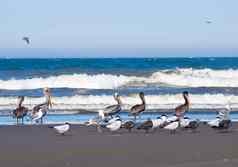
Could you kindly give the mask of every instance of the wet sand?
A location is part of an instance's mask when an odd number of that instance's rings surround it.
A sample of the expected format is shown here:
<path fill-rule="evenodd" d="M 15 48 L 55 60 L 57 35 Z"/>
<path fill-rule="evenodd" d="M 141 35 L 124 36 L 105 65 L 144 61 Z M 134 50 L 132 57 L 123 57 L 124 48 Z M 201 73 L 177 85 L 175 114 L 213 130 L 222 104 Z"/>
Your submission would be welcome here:
<path fill-rule="evenodd" d="M 100 167 L 125 167 L 129 166 L 138 167 L 224 167 L 238 167 L 238 124 L 233 124 L 233 128 L 228 132 L 221 132 L 211 129 L 205 125 L 199 127 L 199 132 L 194 133 L 189 131 L 179 130 L 174 134 L 159 129 L 152 133 L 147 134 L 142 131 L 135 130 L 130 133 L 124 130 L 120 130 L 117 134 L 106 131 L 101 134 L 96 132 L 95 128 L 76 125 L 72 125 L 72 131 L 65 136 L 58 135 L 46 125 L 36 126 L 0 126 L 0 135 L 1 139 L 0 148 L 0 164 L 4 167 L 40 167 L 44 166 L 57 167 L 69 167 L 74 166 L 91 167 L 95 166 Z"/>

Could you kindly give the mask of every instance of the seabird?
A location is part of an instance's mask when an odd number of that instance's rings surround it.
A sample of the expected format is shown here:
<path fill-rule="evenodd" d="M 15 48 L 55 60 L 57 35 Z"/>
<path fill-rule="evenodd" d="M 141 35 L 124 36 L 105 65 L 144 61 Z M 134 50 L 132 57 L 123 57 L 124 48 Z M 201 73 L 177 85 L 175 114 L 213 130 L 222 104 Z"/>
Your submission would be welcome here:
<path fill-rule="evenodd" d="M 126 122 L 122 124 L 121 128 L 127 129 L 130 133 L 131 131 L 135 126 L 136 125 L 134 121 L 126 121 Z"/>
<path fill-rule="evenodd" d="M 23 37 L 22 40 L 23 40 L 29 45 L 30 44 L 30 40 L 29 37 Z"/>
<path fill-rule="evenodd" d="M 163 128 L 167 130 L 170 130 L 172 132 L 170 133 L 175 133 L 176 130 L 179 126 L 179 121 L 177 120 L 178 121 L 171 122 L 164 126 Z"/>
<path fill-rule="evenodd" d="M 122 124 L 122 121 L 118 115 L 117 117 L 113 118 L 110 120 L 108 122 L 106 126 L 106 128 L 107 128 L 111 131 L 116 131 L 120 129 Z"/>
<path fill-rule="evenodd" d="M 205 23 L 210 24 L 213 22 L 209 20 L 206 20 Z"/>
<path fill-rule="evenodd" d="M 70 130 L 70 123 L 66 122 L 65 124 L 61 125 L 59 125 L 52 127 L 56 132 L 62 135 L 63 135 L 68 131 Z"/>
<path fill-rule="evenodd" d="M 22 123 L 23 125 L 24 118 L 27 114 L 28 112 L 28 108 L 27 108 L 23 106 L 22 105 L 22 104 L 24 100 L 24 96 L 19 96 L 18 98 L 17 107 L 14 111 L 13 109 L 13 117 L 15 117 L 17 121 L 17 125 L 19 121 L 18 120 L 18 119 L 22 119 Z"/>
<path fill-rule="evenodd" d="M 167 116 L 165 115 L 161 115 L 163 116 L 156 118 L 158 119 L 151 119 L 150 121 L 150 119 L 144 122 L 140 125 L 136 128 L 138 129 L 143 129 L 147 132 L 146 133 L 151 129 L 155 129 L 159 127 L 162 127 L 167 121 Z"/>
<path fill-rule="evenodd" d="M 97 120 L 93 119 L 91 119 L 83 124 L 87 125 L 85 126 L 96 126 L 98 132 L 101 133 L 102 133 L 101 125 L 99 124 Z"/>
<path fill-rule="evenodd" d="M 141 92 L 140 91 L 139 96 L 142 102 L 141 104 L 134 105 L 130 110 L 130 114 L 134 116 L 136 121 L 136 116 L 137 116 L 144 111 L 145 111 L 146 105 L 144 94 L 145 93 Z"/>
<path fill-rule="evenodd" d="M 102 119 L 102 117 L 105 118 L 106 116 L 110 116 L 112 117 L 114 115 L 118 114 L 121 110 L 121 103 L 122 105 L 120 97 L 118 93 L 115 93 L 113 97 L 114 97 L 114 98 L 117 103 L 118 104 L 112 105 L 111 105 L 102 110 L 99 110 L 99 115 Z"/>
<path fill-rule="evenodd" d="M 181 117 L 182 115 L 183 114 L 189 110 L 190 103 L 189 99 L 188 95 L 189 97 L 189 93 L 186 91 L 185 91 L 181 94 L 183 94 L 184 102 L 185 100 L 184 104 L 180 105 L 175 108 L 175 112 L 178 117 Z"/>
<path fill-rule="evenodd" d="M 229 104 L 227 105 L 226 105 L 224 110 L 220 111 L 219 111 L 218 115 L 215 120 L 212 120 L 207 123 L 210 127 L 217 129 L 227 129 L 231 127 L 231 121 L 229 117 L 229 112 L 230 114 L 231 108 Z"/>
<path fill-rule="evenodd" d="M 199 122 L 201 121 L 197 120 L 191 120 L 187 117 L 183 117 L 185 118 L 181 118 L 180 121 L 180 127 L 187 129 L 191 129 L 194 130 L 198 128 L 199 126 Z"/>
<path fill-rule="evenodd" d="M 43 117 L 43 113 L 42 110 L 38 110 L 40 111 L 34 113 L 34 111 L 31 116 L 32 116 L 32 120 L 33 122 L 37 122 Z"/>

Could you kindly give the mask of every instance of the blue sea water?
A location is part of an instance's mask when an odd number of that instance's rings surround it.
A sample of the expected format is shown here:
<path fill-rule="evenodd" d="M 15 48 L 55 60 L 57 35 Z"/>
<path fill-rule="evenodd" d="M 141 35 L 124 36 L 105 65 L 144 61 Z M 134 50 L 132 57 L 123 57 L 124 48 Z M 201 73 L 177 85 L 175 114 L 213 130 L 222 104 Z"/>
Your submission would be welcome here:
<path fill-rule="evenodd" d="M 0 110 L 3 114 L 6 111 L 10 111 L 15 108 L 16 97 L 20 95 L 27 96 L 24 105 L 30 108 L 43 101 L 42 88 L 47 87 L 51 87 L 54 104 L 52 112 L 70 113 L 70 111 L 79 112 L 82 110 L 96 111 L 104 107 L 115 103 L 112 96 L 113 93 L 117 92 L 122 96 L 122 100 L 124 104 L 123 110 L 127 110 L 133 105 L 140 102 L 137 93 L 141 91 L 145 92 L 148 111 L 157 111 L 161 109 L 173 111 L 173 108 L 179 104 L 183 103 L 181 92 L 186 90 L 189 91 L 192 105 L 192 109 L 219 109 L 224 107 L 228 102 L 232 107 L 234 112 L 238 107 L 238 58 L 234 57 L 226 57 L 221 58 L 209 57 L 207 58 L 113 58 L 98 58 L 82 59 L 78 58 L 70 59 L 62 59 L 58 58 L 52 59 L 0 59 Z"/>

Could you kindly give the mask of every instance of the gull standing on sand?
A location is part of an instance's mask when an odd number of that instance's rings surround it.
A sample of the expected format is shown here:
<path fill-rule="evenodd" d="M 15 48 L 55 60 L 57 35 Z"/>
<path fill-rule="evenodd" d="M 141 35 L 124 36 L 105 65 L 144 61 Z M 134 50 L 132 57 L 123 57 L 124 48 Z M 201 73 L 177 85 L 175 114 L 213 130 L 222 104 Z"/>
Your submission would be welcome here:
<path fill-rule="evenodd" d="M 181 118 L 180 121 L 180 127 L 187 129 L 191 129 L 194 130 L 198 128 L 199 126 L 200 121 L 198 119 L 196 120 L 191 120 L 187 117 L 183 117 L 185 118 Z"/>
<path fill-rule="evenodd" d="M 230 105 L 228 103 L 222 111 L 219 111 L 217 118 L 214 120 L 209 121 L 208 124 L 210 127 L 218 129 L 228 129 L 231 125 L 231 121 L 229 116 L 231 109 Z"/>
<path fill-rule="evenodd" d="M 111 119 L 110 121 L 109 119 L 107 126 L 106 124 L 106 129 L 107 127 L 110 131 L 114 132 L 112 131 L 116 131 L 120 129 L 122 124 L 122 121 L 120 117 L 119 116 L 115 116 L 117 117 Z"/>
<path fill-rule="evenodd" d="M 147 133 L 149 130 L 150 129 L 155 129 L 159 127 L 162 127 L 167 121 L 167 116 L 165 115 L 163 115 L 161 116 L 156 119 L 154 119 L 148 120 L 144 122 L 139 126 L 138 125 L 137 129 L 142 129 L 146 131 Z"/>
<path fill-rule="evenodd" d="M 70 130 L 70 123 L 66 122 L 65 124 L 61 125 L 59 125 L 52 127 L 56 132 L 62 135 L 65 135 L 66 132 Z"/>
<path fill-rule="evenodd" d="M 170 130 L 172 132 L 170 133 L 175 133 L 176 130 L 179 126 L 179 120 L 178 120 L 171 122 L 164 126 L 163 128 L 167 130 Z"/>

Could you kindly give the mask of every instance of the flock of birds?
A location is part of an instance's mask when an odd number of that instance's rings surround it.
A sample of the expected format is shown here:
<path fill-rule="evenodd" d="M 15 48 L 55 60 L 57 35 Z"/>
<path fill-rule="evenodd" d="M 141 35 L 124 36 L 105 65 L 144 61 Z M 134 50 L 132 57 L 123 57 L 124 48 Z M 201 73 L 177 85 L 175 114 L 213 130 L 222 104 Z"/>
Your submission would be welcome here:
<path fill-rule="evenodd" d="M 112 132 L 115 132 L 121 129 L 127 129 L 130 133 L 133 129 L 144 130 L 147 134 L 151 130 L 159 129 L 157 128 L 168 130 L 172 133 L 175 133 L 178 128 L 189 129 L 196 131 L 199 126 L 201 122 L 198 120 L 193 120 L 189 118 L 184 116 L 184 113 L 188 111 L 190 102 L 189 103 L 188 92 L 184 91 L 183 95 L 185 102 L 177 107 L 175 109 L 176 114 L 171 116 L 166 115 L 162 115 L 154 119 L 149 119 L 145 121 L 137 121 L 137 117 L 146 109 L 146 104 L 144 95 L 143 91 L 138 94 L 142 102 L 132 107 L 129 114 L 135 118 L 133 120 L 127 120 L 123 121 L 119 114 L 121 110 L 121 102 L 120 97 L 117 93 L 113 96 L 117 104 L 106 107 L 104 110 L 98 110 L 98 116 L 85 122 L 84 125 L 89 126 L 95 126 L 98 132 L 102 133 L 105 128 Z M 229 118 L 229 112 L 232 110 L 228 104 L 224 109 L 225 110 L 220 111 L 215 119 L 207 122 L 202 122 L 215 129 L 229 129 L 231 126 L 231 121 Z M 64 124 L 51 127 L 55 129 L 57 133 L 65 135 L 64 134 L 70 130 L 70 125 L 68 122 Z"/>

